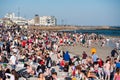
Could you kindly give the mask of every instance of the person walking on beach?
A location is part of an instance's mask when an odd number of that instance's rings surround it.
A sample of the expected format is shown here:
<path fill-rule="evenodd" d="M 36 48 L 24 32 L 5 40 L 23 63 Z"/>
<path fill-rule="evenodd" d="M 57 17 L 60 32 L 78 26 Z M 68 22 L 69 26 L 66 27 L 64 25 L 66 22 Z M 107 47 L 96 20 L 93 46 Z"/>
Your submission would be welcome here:
<path fill-rule="evenodd" d="M 111 52 L 111 57 L 115 57 L 115 54 L 119 55 L 118 54 L 117 49 L 115 47 Z"/>

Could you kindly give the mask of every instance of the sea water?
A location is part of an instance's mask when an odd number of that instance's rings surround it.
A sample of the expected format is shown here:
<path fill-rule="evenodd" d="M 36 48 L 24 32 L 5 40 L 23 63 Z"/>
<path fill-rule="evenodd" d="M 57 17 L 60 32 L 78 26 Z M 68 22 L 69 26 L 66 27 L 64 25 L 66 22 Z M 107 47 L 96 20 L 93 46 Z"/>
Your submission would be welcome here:
<path fill-rule="evenodd" d="M 114 48 L 115 48 L 116 45 L 114 44 L 119 41 L 120 43 L 120 27 L 113 30 L 111 29 L 103 30 L 78 30 L 68 31 L 64 31 L 67 32 L 76 33 L 80 33 L 84 34 L 85 33 L 89 34 L 94 33 L 98 35 L 102 35 L 111 37 L 109 43 L 106 45 L 111 47 Z"/>

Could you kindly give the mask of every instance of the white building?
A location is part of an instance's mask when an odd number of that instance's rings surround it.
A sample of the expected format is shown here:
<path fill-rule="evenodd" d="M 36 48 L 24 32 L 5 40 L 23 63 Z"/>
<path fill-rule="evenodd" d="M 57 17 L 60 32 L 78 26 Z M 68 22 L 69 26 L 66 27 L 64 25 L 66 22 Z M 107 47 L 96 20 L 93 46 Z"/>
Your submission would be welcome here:
<path fill-rule="evenodd" d="M 29 21 L 28 19 L 28 25 L 35 25 L 34 19 L 30 19 Z"/>
<path fill-rule="evenodd" d="M 55 26 L 57 21 L 56 22 L 56 18 L 53 16 L 43 16 L 41 17 L 40 18 L 40 25 L 43 26 Z"/>
<path fill-rule="evenodd" d="M 28 21 L 29 26 L 30 25 L 34 25 L 47 26 L 54 26 L 58 23 L 55 22 L 57 22 L 55 17 L 53 16 L 43 16 L 39 17 L 39 20 L 37 19 L 37 23 L 36 25 L 36 20 L 35 22 L 36 18 L 29 20 Z M 39 24 L 38 22 L 39 21 Z"/>
<path fill-rule="evenodd" d="M 4 22 L 2 21 L 4 20 L 0 19 L 0 25 Z"/>
<path fill-rule="evenodd" d="M 56 16 L 44 16 L 38 17 L 40 16 L 36 15 L 35 16 L 33 19 L 29 20 L 23 19 L 25 18 L 15 16 L 15 14 L 13 13 L 7 13 L 5 16 L 5 18 L 7 18 L 11 20 L 15 23 L 19 25 L 23 25 L 27 24 L 30 25 L 34 25 L 47 26 L 55 26 L 57 23 L 56 24 L 57 20 L 55 17 Z"/>
<path fill-rule="evenodd" d="M 13 21 L 15 23 L 19 25 L 23 25 L 27 24 L 27 20 L 23 19 L 25 18 L 15 16 L 15 13 L 7 13 L 4 17 L 9 19 Z"/>

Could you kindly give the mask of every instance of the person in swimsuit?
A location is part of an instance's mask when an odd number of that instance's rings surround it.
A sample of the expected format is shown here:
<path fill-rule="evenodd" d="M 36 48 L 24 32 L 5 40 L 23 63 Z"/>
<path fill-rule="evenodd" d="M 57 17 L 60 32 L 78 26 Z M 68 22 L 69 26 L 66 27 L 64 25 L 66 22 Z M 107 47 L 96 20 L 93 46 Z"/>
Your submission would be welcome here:
<path fill-rule="evenodd" d="M 120 80 L 120 68 L 118 68 L 117 67 L 116 72 L 114 76 L 114 80 Z"/>
<path fill-rule="evenodd" d="M 110 68 L 111 64 L 110 66 L 110 60 L 106 60 L 106 63 L 104 65 L 105 76 L 105 80 L 110 80 Z"/>

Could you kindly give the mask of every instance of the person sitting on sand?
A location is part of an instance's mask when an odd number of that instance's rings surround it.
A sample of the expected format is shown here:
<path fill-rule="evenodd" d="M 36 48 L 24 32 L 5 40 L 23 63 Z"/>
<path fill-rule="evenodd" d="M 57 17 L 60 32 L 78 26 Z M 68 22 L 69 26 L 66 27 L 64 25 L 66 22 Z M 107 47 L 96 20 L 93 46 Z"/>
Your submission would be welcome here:
<path fill-rule="evenodd" d="M 94 72 L 94 69 L 91 65 L 90 68 L 87 73 L 87 77 L 91 80 L 98 79 L 98 78 Z"/>
<path fill-rule="evenodd" d="M 53 80 L 60 80 L 57 76 L 57 72 L 53 72 L 52 75 Z"/>
<path fill-rule="evenodd" d="M 44 73 L 39 73 L 38 78 L 37 80 L 45 80 L 45 78 L 43 74 Z"/>
<path fill-rule="evenodd" d="M 36 74 L 35 73 L 35 72 L 30 65 L 27 65 L 27 72 L 32 75 Z"/>
<path fill-rule="evenodd" d="M 68 51 L 65 51 L 67 52 L 63 55 L 63 59 L 67 62 L 71 61 L 70 60 L 70 56 Z"/>

